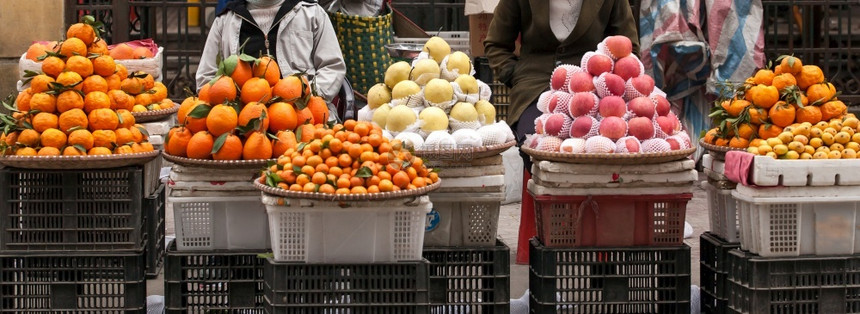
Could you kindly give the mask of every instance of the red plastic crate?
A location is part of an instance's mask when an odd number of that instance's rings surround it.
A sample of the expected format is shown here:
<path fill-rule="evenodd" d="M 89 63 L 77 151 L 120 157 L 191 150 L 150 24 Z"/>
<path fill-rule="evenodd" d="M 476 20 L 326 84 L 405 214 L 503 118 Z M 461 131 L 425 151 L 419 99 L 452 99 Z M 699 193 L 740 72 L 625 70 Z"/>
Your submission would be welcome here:
<path fill-rule="evenodd" d="M 687 202 L 693 198 L 691 193 L 683 194 L 651 195 L 613 195 L 567 196 L 534 195 L 538 237 L 546 247 L 555 248 L 596 247 L 663 246 L 682 245 Z"/>

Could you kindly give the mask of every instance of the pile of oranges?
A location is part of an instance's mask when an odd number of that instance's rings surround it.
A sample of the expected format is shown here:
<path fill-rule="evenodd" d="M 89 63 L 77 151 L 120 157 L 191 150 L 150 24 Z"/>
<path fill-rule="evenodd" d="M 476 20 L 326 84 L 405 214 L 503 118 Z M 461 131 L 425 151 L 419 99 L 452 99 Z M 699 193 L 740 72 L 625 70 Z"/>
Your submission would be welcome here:
<path fill-rule="evenodd" d="M 196 97 L 188 97 L 180 105 L 177 115 L 180 125 L 170 130 L 165 145 L 165 152 L 171 155 L 196 159 L 233 160 L 251 160 L 276 158 L 285 152 L 285 143 L 295 143 L 294 130 L 301 126 L 312 127 L 316 124 L 326 123 L 329 116 L 328 108 L 323 98 L 313 95 L 306 76 L 297 73 L 282 78 L 277 63 L 271 57 L 265 56 L 258 59 L 245 55 L 233 55 L 223 61 L 232 72 L 219 74 L 212 82 L 203 86 Z"/>
<path fill-rule="evenodd" d="M 94 27 L 85 23 L 78 23 L 69 27 L 66 40 L 58 44 L 55 52 L 47 52 L 42 63 L 42 73 L 32 73 L 29 81 L 30 87 L 18 94 L 13 107 L 11 100 L 3 103 L 13 114 L 0 117 L 0 129 L 3 133 L 0 152 L 7 154 L 26 155 L 89 155 L 122 154 L 152 151 L 154 147 L 148 142 L 145 128 L 135 124 L 135 119 L 131 112 L 143 108 L 140 104 L 162 103 L 165 107 L 174 105 L 167 97 L 167 89 L 162 83 L 154 82 L 151 75 L 143 73 L 129 74 L 122 65 L 117 65 L 109 55 L 99 54 L 98 42 L 104 43 L 97 36 Z"/>
<path fill-rule="evenodd" d="M 437 173 L 426 167 L 422 159 L 413 155 L 403 147 L 399 140 L 390 141 L 382 136 L 382 128 L 369 122 L 358 122 L 354 120 L 348 120 L 341 124 L 337 124 L 330 128 L 323 125 L 312 126 L 304 125 L 298 131 L 299 143 L 291 142 L 277 161 L 266 170 L 260 180 L 262 184 L 298 192 L 315 192 L 329 194 L 364 194 L 417 189 L 437 182 L 439 178 Z"/>
<path fill-rule="evenodd" d="M 797 124 L 817 125 L 821 122 L 841 122 L 847 112 L 847 106 L 837 98 L 838 94 L 833 84 L 827 82 L 821 69 L 815 65 L 803 65 L 802 60 L 792 56 L 781 56 L 773 68 L 760 69 L 741 86 L 733 90 L 731 98 L 719 100 L 711 114 L 717 126 L 706 133 L 703 139 L 706 143 L 742 149 L 757 147 L 769 138 L 775 138 L 784 132 L 787 127 Z"/>

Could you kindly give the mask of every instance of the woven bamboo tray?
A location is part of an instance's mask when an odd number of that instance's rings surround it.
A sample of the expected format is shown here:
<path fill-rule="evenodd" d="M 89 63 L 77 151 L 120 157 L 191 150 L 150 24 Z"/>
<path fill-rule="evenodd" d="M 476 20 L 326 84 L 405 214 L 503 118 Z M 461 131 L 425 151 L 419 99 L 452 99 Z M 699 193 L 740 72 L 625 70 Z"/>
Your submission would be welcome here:
<path fill-rule="evenodd" d="M 709 154 L 717 160 L 724 161 L 725 159 L 725 154 L 730 151 L 746 151 L 743 149 L 741 149 L 724 146 L 720 146 L 706 143 L 700 138 L 699 143 L 704 149 L 708 151 Z"/>
<path fill-rule="evenodd" d="M 482 158 L 491 157 L 500 154 L 516 144 L 515 140 L 501 144 L 471 148 L 464 148 L 440 150 L 416 150 L 413 154 L 417 156 L 431 160 L 458 161 L 464 162 Z"/>
<path fill-rule="evenodd" d="M 161 153 L 159 149 L 150 152 L 116 155 L 118 154 L 106 155 L 80 156 L 0 156 L 0 164 L 10 167 L 28 169 L 52 169 L 56 170 L 89 169 L 101 169 L 122 167 L 136 165 L 143 165 L 157 157 Z"/>
<path fill-rule="evenodd" d="M 213 168 L 248 169 L 261 169 L 266 167 L 269 161 L 276 161 L 276 159 L 266 159 L 244 160 L 213 160 L 195 159 L 171 155 L 165 152 L 163 155 L 164 159 L 173 163 L 176 164 L 187 167 L 208 168 Z"/>
<path fill-rule="evenodd" d="M 144 123 L 149 122 L 160 121 L 168 118 L 179 110 L 179 105 L 175 104 L 172 108 L 157 110 L 142 112 L 131 112 L 132 115 L 137 123 Z"/>
<path fill-rule="evenodd" d="M 578 153 L 580 154 L 569 153 L 549 152 L 537 150 L 525 147 L 519 148 L 534 159 L 566 163 L 585 164 L 604 164 L 621 165 L 652 164 L 670 162 L 684 159 L 696 151 L 696 147 L 675 151 L 656 153 L 644 153 L 594 154 Z"/>
<path fill-rule="evenodd" d="M 367 194 L 328 194 L 316 192 L 303 192 L 291 191 L 275 187 L 271 187 L 267 185 L 260 183 L 260 178 L 254 179 L 254 186 L 258 189 L 267 194 L 294 199 L 308 199 L 328 201 L 365 201 L 386 200 L 418 196 L 427 194 L 435 190 L 441 186 L 441 179 L 431 185 L 412 190 L 403 190 L 391 192 L 386 192 Z"/>

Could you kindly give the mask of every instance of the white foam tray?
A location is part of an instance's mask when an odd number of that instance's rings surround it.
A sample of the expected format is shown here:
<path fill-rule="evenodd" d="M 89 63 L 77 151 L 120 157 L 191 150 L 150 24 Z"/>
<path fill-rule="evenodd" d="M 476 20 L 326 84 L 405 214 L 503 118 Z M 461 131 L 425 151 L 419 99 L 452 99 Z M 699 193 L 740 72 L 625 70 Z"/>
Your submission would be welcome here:
<path fill-rule="evenodd" d="M 503 165 L 489 165 L 487 166 L 469 166 L 447 167 L 441 168 L 439 174 L 440 178 L 474 177 L 498 175 L 504 175 L 505 169 Z"/>
<path fill-rule="evenodd" d="M 692 184 L 681 184 L 674 186 L 652 187 L 608 188 L 558 188 L 543 186 L 536 183 L 532 180 L 528 180 L 527 189 L 536 195 L 572 195 L 576 196 L 591 195 L 654 195 L 675 194 L 692 193 Z"/>
<path fill-rule="evenodd" d="M 632 187 L 646 187 L 673 186 L 683 182 L 692 185 L 698 178 L 698 172 L 695 170 L 682 170 L 677 172 L 667 173 L 636 174 L 624 173 L 583 174 L 574 175 L 566 173 L 547 172 L 536 166 L 532 167 L 532 178 L 538 183 L 546 186 L 564 188 L 587 188 L 604 187 L 609 188 Z"/>
<path fill-rule="evenodd" d="M 186 181 L 193 182 L 195 181 L 208 182 L 212 181 L 217 182 L 227 181 L 228 182 L 246 182 L 252 186 L 251 181 L 260 177 L 260 169 L 226 169 L 220 168 L 218 169 L 206 168 L 186 167 L 173 164 L 170 179 L 174 181 Z"/>

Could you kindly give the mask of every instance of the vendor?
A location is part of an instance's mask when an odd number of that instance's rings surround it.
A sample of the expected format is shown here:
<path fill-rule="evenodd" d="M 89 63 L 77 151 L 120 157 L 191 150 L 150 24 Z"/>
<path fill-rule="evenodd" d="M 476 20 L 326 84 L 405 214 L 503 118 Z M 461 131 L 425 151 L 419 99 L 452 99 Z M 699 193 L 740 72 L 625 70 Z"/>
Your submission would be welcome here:
<path fill-rule="evenodd" d="M 484 44 L 486 55 L 498 81 L 510 87 L 510 112 L 508 120 L 517 138 L 518 144 L 522 145 L 526 134 L 534 134 L 534 120 L 541 115 L 536 104 L 540 94 L 548 89 L 552 71 L 557 65 L 566 64 L 579 65 L 584 52 L 596 50 L 597 44 L 607 36 L 622 35 L 632 39 L 634 53 L 639 51 L 637 27 L 628 0 L 611 0 L 597 1 L 575 0 L 541 1 L 517 0 L 499 0 Z M 534 204 L 525 187 L 530 176 L 531 164 L 529 157 L 521 152 L 524 163 L 522 210 L 517 263 L 528 263 L 528 239 L 535 235 Z M 521 38 L 520 57 L 514 54 L 517 37 Z"/>
<path fill-rule="evenodd" d="M 343 83 L 346 68 L 334 29 L 325 10 L 313 1 L 283 0 L 232 0 L 226 4 L 224 10 L 219 13 L 210 30 L 196 74 L 196 81 L 198 89 L 213 79 L 218 69 L 217 61 L 240 52 L 239 47 L 246 42 L 243 53 L 256 57 L 267 55 L 274 56 L 283 76 L 303 72 L 315 80 L 318 94 L 329 102 L 337 95 Z"/>

